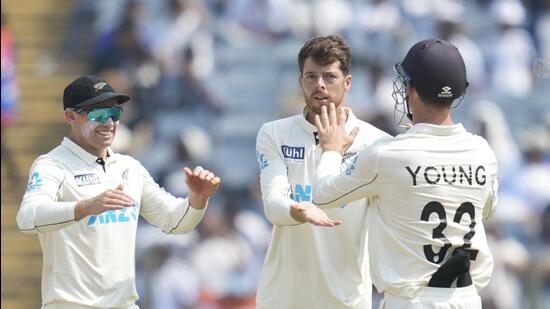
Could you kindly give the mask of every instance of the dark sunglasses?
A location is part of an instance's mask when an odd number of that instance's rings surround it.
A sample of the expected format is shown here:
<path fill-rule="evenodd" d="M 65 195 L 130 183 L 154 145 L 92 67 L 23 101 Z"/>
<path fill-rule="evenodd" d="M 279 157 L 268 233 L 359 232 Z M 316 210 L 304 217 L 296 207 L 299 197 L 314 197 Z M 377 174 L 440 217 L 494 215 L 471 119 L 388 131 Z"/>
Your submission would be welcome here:
<path fill-rule="evenodd" d="M 118 121 L 121 117 L 122 111 L 123 113 L 123 108 L 119 106 L 114 106 L 112 107 L 101 107 L 89 109 L 74 109 L 74 111 L 79 113 L 86 112 L 87 114 L 88 120 L 102 123 L 106 123 L 111 117 L 114 121 Z"/>

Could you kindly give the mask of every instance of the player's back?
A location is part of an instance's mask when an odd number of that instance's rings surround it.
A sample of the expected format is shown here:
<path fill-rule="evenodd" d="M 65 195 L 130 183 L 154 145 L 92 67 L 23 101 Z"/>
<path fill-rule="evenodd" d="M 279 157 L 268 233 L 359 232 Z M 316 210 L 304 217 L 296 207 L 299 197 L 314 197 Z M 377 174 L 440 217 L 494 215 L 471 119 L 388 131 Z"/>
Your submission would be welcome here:
<path fill-rule="evenodd" d="M 420 288 L 426 286 L 432 275 L 453 252 L 457 248 L 461 247 L 469 253 L 471 262 L 470 273 L 473 281 L 478 289 L 486 285 L 491 277 L 493 261 L 487 244 L 482 222 L 484 210 L 492 208 L 492 204 L 485 208 L 487 202 L 492 200 L 496 187 L 496 160 L 493 152 L 483 138 L 467 133 L 461 125 L 445 126 L 417 124 L 406 133 L 378 143 L 373 149 L 376 154 L 377 194 L 371 197 L 372 213 L 370 217 L 370 243 L 372 279 L 379 290 L 405 297 L 413 297 Z"/>

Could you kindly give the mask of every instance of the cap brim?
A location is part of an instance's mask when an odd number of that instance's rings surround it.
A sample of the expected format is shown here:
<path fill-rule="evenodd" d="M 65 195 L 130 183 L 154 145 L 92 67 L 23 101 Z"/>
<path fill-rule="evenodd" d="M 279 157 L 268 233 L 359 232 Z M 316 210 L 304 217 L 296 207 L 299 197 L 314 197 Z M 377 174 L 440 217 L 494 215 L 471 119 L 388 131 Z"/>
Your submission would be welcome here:
<path fill-rule="evenodd" d="M 117 99 L 118 103 L 118 104 L 122 104 L 128 101 L 130 98 L 129 96 L 113 92 L 106 92 L 80 103 L 74 106 L 80 108 L 92 105 L 108 100 L 115 98 Z"/>

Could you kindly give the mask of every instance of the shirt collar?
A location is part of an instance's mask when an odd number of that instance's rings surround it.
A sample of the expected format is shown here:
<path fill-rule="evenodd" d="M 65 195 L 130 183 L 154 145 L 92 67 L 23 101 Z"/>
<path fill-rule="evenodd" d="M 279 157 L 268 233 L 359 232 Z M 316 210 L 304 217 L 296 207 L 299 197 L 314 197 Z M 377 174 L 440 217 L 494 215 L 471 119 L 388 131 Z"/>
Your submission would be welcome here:
<path fill-rule="evenodd" d="M 317 132 L 317 129 L 315 125 L 311 123 L 306 119 L 307 113 L 307 111 L 305 107 L 302 112 L 302 115 L 301 120 L 302 126 L 308 133 L 312 133 Z M 358 122 L 357 118 L 356 117 L 353 113 L 351 109 L 347 107 L 344 107 L 348 113 L 348 117 L 346 123 L 346 129 L 347 131 L 351 131 L 355 126 L 358 126 L 357 122 Z"/>
<path fill-rule="evenodd" d="M 61 144 L 89 165 L 95 164 L 98 157 L 89 153 L 77 144 L 67 137 L 64 137 L 64 138 Z M 113 152 L 111 148 L 107 146 L 107 154 L 108 160 L 113 157 Z"/>
<path fill-rule="evenodd" d="M 410 128 L 406 133 L 420 133 L 441 136 L 446 136 L 459 134 L 467 132 L 461 123 L 450 125 L 437 125 L 425 123 L 417 123 Z"/>

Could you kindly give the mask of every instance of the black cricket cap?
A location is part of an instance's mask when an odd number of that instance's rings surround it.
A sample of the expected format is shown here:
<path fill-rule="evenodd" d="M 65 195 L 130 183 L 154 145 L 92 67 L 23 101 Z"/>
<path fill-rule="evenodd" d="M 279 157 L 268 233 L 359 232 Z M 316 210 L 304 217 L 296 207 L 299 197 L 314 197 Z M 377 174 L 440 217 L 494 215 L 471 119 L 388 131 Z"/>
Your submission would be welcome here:
<path fill-rule="evenodd" d="M 463 95 L 469 83 L 467 82 L 465 63 L 458 49 L 453 45 L 443 40 L 437 39 L 428 39 L 416 43 L 408 52 L 401 64 L 401 67 L 411 80 L 413 85 L 421 96 L 433 102 L 445 104 L 453 101 Z"/>
<path fill-rule="evenodd" d="M 129 96 L 115 92 L 115 90 L 103 79 L 97 76 L 87 75 L 83 75 L 73 81 L 64 89 L 63 98 L 63 105 L 64 109 L 71 108 L 81 108 L 105 101 L 113 98 L 117 99 L 119 104 L 127 102 L 130 98 Z"/>

